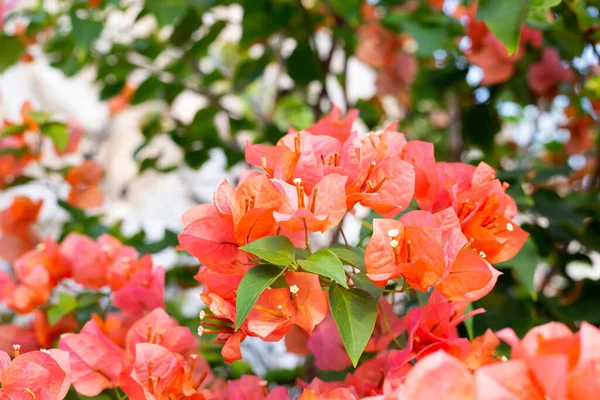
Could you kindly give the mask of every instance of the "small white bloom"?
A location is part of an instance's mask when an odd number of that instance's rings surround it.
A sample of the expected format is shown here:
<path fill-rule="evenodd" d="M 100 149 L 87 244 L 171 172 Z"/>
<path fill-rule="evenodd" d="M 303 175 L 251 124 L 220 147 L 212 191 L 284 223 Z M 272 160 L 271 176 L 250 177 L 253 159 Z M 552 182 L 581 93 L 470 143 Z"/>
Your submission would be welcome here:
<path fill-rule="evenodd" d="M 290 292 L 293 294 L 295 294 L 299 292 L 299 287 L 296 285 L 292 285 L 290 288 Z"/>
<path fill-rule="evenodd" d="M 399 243 L 397 240 L 393 240 L 389 242 L 389 245 L 393 248 L 394 248 L 398 247 Z"/>

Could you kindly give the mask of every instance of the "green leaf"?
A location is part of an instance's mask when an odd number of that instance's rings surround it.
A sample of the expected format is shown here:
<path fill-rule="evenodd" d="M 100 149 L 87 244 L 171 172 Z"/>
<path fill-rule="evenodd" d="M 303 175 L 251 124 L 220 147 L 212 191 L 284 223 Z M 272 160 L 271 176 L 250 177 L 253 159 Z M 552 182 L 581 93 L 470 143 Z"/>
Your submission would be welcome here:
<path fill-rule="evenodd" d="M 5 128 L 1 131 L 0 132 L 0 138 L 1 138 L 17 134 L 24 132 L 27 128 L 27 126 L 23 125 L 13 125 Z"/>
<path fill-rule="evenodd" d="M 300 41 L 295 49 L 287 60 L 287 71 L 289 75 L 294 81 L 296 85 L 305 86 L 314 81 L 322 81 L 325 76 L 322 69 L 318 54 L 315 50 L 313 50 L 308 41 Z"/>
<path fill-rule="evenodd" d="M 176 27 L 173 33 L 170 38 L 170 42 L 174 45 L 179 47 L 191 40 L 191 35 L 201 26 L 202 22 L 201 16 L 199 14 L 195 9 L 189 8 L 185 16 L 181 21 Z"/>
<path fill-rule="evenodd" d="M 262 75 L 270 60 L 266 53 L 263 56 L 257 59 L 253 59 L 249 58 L 242 61 L 238 66 L 235 72 L 233 82 L 234 90 L 238 91 L 243 89 Z"/>
<path fill-rule="evenodd" d="M 474 330 L 473 324 L 474 325 L 473 319 L 472 317 L 463 321 L 463 323 L 466 329 L 470 341 L 472 341 L 474 336 L 473 330 Z M 473 311 L 473 303 L 468 303 L 465 311 L 464 314 L 468 314 L 469 312 Z"/>
<path fill-rule="evenodd" d="M 563 1 L 561 0 L 531 0 L 531 7 L 534 8 L 549 8 L 554 7 L 558 5 Z"/>
<path fill-rule="evenodd" d="M 83 48 L 89 48 L 94 41 L 98 39 L 103 29 L 103 25 L 102 22 L 88 19 L 82 19 L 78 18 L 73 14 L 71 19 L 72 25 L 72 35 L 74 39 L 76 44 Z"/>
<path fill-rule="evenodd" d="M 20 57 L 24 53 L 25 49 L 24 45 L 16 38 L 11 36 L 7 36 L 0 34 L 0 73 L 4 72 L 8 68 L 19 61 Z"/>
<path fill-rule="evenodd" d="M 522 285 L 527 289 L 534 301 L 537 300 L 537 293 L 534 284 L 534 276 L 538 262 L 538 252 L 535 243 L 531 237 L 529 237 L 522 248 L 512 259 L 495 265 L 497 267 L 503 269 L 510 268 L 514 271 Z"/>
<path fill-rule="evenodd" d="M 329 291 L 329 300 L 331 313 L 341 334 L 344 346 L 355 368 L 371 336 L 375 325 L 377 313 L 377 303 L 375 299 L 366 292 L 358 289 L 345 289 L 338 285 L 331 285 Z"/>
<path fill-rule="evenodd" d="M 352 280 L 356 287 L 367 292 L 377 300 L 380 298 L 384 291 L 384 288 L 376 285 L 370 280 L 364 272 L 362 272 L 352 275 Z"/>
<path fill-rule="evenodd" d="M 146 6 L 150 12 L 156 16 L 157 22 L 160 26 L 163 26 L 171 24 L 175 24 L 184 16 L 187 9 L 187 0 L 146 0 Z"/>
<path fill-rule="evenodd" d="M 346 281 L 344 267 L 342 263 L 335 253 L 328 249 L 320 249 L 306 260 L 298 260 L 298 264 L 305 270 L 330 279 L 335 281 L 348 290 L 348 285 Z"/>
<path fill-rule="evenodd" d="M 268 236 L 252 242 L 240 248 L 245 251 L 253 254 L 261 258 L 270 263 L 282 266 L 286 266 L 293 262 L 295 258 L 295 248 L 289 239 L 284 236 Z"/>
<path fill-rule="evenodd" d="M 252 268 L 245 274 L 240 283 L 237 290 L 236 301 L 236 323 L 235 330 L 239 329 L 262 292 L 274 282 L 280 276 L 286 271 L 276 266 L 268 264 L 263 264 Z"/>
<path fill-rule="evenodd" d="M 364 257 L 364 253 L 362 249 L 356 248 L 348 249 L 341 247 L 335 247 L 330 249 L 338 258 L 349 265 L 353 266 L 364 272 L 365 270 Z"/>
<path fill-rule="evenodd" d="M 506 47 L 510 55 L 514 54 L 518 51 L 521 28 L 526 20 L 530 9 L 532 0 L 480 0 L 477 12 L 477 20 L 484 20 L 490 30 Z"/>
<path fill-rule="evenodd" d="M 136 91 L 131 101 L 131 105 L 136 105 L 144 102 L 158 97 L 158 93 L 164 86 L 164 84 L 154 76 L 150 76 L 143 82 L 140 85 Z"/>
<path fill-rule="evenodd" d="M 438 49 L 447 47 L 448 36 L 444 28 L 430 24 L 423 24 L 417 21 L 407 20 L 403 24 L 403 28 L 417 41 L 418 47 L 418 54 L 422 56 L 432 56 L 433 52 Z"/>
<path fill-rule="evenodd" d="M 65 150 L 68 143 L 69 138 L 69 134 L 68 129 L 65 124 L 60 123 L 56 122 L 50 122 L 40 126 L 40 130 L 42 134 L 50 138 L 54 143 L 58 149 L 62 151 Z"/>
<path fill-rule="evenodd" d="M 61 318 L 77 309 L 78 303 L 76 297 L 67 293 L 61 292 L 59 295 L 57 303 L 49 307 L 48 312 L 48 322 L 52 325 L 59 321 Z"/>

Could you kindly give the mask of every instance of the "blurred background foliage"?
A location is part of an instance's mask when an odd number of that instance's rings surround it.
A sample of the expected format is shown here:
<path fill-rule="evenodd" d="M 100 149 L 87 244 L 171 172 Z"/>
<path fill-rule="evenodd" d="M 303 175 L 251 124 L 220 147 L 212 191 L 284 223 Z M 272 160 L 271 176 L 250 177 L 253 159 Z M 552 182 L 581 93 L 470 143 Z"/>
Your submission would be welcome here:
<path fill-rule="evenodd" d="M 360 109 L 360 130 L 378 129 L 396 119 L 407 138 L 434 142 L 438 160 L 488 163 L 498 170 L 521 210 L 520 221 L 532 237 L 516 258 L 500 266 L 504 272 L 493 292 L 473 306 L 486 308 L 487 312 L 474 318 L 475 334 L 511 326 L 521 335 L 533 326 L 554 319 L 575 327 L 582 319 L 600 325 L 600 200 L 600 157 L 598 133 L 600 102 L 600 73 L 597 43 L 600 39 L 600 0 L 486 0 L 474 1 L 412 0 L 151 0 L 147 1 L 83 0 L 40 2 L 8 11 L 0 39 L 0 71 L 37 57 L 34 47 L 67 77 L 92 70 L 102 99 L 109 102 L 113 116 L 126 107 L 159 100 L 162 108 L 147 115 L 141 127 L 145 141 L 134 154 L 141 172 L 150 169 L 166 173 L 180 166 L 161 163 L 160 156 L 140 158 L 141 150 L 158 136 L 168 136 L 183 152 L 186 164 L 197 170 L 210 158 L 210 149 L 222 148 L 230 168 L 242 162 L 245 142 L 274 143 L 290 128 L 303 129 L 330 111 L 333 103 L 345 110 Z M 143 252 L 156 252 L 177 242 L 172 231 L 162 241 L 149 243 L 142 234 L 127 238 L 119 234 L 119 226 L 111 227 L 64 203 L 72 218 L 63 231 L 81 231 L 95 237 L 107 231 Z M 204 104 L 189 122 L 177 118 L 169 111 L 188 91 L 202 97 Z M 557 49 L 558 61 L 548 63 L 541 90 L 533 83 L 532 67 L 544 60 L 546 49 Z M 132 19 L 135 28 L 116 34 L 105 29 L 116 14 Z M 193 285 L 193 276 L 184 268 L 174 268 L 167 276 L 168 282 Z M 488 32 L 475 25 L 475 18 L 482 20 L 513 57 L 486 41 Z M 541 33 L 539 40 L 527 40 L 523 26 Z M 366 95 L 357 87 L 373 85 Z M 475 45 L 481 46 L 480 58 L 475 57 Z M 178 315 L 174 304 L 168 312 Z"/>

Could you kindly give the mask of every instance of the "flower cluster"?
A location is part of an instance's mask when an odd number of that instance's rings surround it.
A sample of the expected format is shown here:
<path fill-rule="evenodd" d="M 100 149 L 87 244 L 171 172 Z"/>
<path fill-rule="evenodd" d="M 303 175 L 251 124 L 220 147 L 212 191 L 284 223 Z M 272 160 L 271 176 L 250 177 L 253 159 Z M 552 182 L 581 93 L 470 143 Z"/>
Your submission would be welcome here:
<path fill-rule="evenodd" d="M 482 297 L 492 289 L 500 273 L 489 264 L 509 260 L 517 253 L 529 235 L 513 221 L 517 211 L 515 201 L 505 193 L 507 186 L 496 179 L 494 170 L 483 162 L 477 167 L 461 163 L 436 162 L 431 143 L 406 140 L 405 136 L 395 130 L 396 125 L 364 135 L 352 131 L 352 124 L 358 113 L 352 109 L 345 118 L 335 106 L 330 114 L 303 131 L 290 130 L 275 146 L 247 144 L 245 161 L 264 170 L 247 172 L 235 188 L 223 180 L 214 192 L 214 205 L 202 204 L 188 211 L 183 218 L 184 229 L 179 238 L 181 248 L 198 258 L 202 265 L 196 279 L 204 285 L 203 299 L 212 313 L 204 315 L 200 333 L 218 333 L 217 340 L 225 345 L 222 355 L 230 362 L 240 358 L 239 344 L 247 336 L 256 336 L 268 341 L 279 341 L 296 325 L 310 335 L 319 323 L 327 324 L 327 301 L 321 280 L 332 277 L 327 272 L 315 273 L 304 265 L 293 262 L 281 274 L 283 287 L 269 288 L 261 293 L 244 321 L 235 328 L 239 284 L 252 268 L 262 262 L 243 246 L 270 236 L 286 236 L 295 247 L 309 249 L 310 234 L 335 228 L 358 203 L 384 217 L 373 221 L 373 234 L 364 253 L 365 274 L 375 285 L 383 287 L 401 278 L 403 287 L 424 291 L 436 286 L 436 292 L 453 301 L 473 301 Z M 312 346 L 318 346 L 318 329 L 311 338 Z"/>
<path fill-rule="evenodd" d="M 53 290 L 63 279 L 71 278 L 84 289 L 97 290 L 108 285 L 114 293 L 113 303 L 125 313 L 131 315 L 138 315 L 164 305 L 164 268 L 153 268 L 151 256 L 141 256 L 134 248 L 124 245 L 112 236 L 104 234 L 95 241 L 81 234 L 71 233 L 59 244 L 51 238 L 47 238 L 30 251 L 17 258 L 13 264 L 14 279 L 5 272 L 0 271 L 0 299 L 11 309 L 19 313 L 28 313 L 47 303 Z"/>

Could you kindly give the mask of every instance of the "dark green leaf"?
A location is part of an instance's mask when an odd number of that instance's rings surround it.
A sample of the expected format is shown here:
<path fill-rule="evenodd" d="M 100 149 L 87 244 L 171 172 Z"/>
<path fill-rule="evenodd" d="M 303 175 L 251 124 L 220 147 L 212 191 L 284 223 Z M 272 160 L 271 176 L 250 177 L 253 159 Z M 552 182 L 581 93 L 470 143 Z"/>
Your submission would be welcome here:
<path fill-rule="evenodd" d="M 344 267 L 342 263 L 335 253 L 328 249 L 320 249 L 306 260 L 298 260 L 298 264 L 305 270 L 330 279 L 337 282 L 342 286 L 347 289 L 348 285 L 346 281 Z"/>
<path fill-rule="evenodd" d="M 534 276 L 538 262 L 538 253 L 535 243 L 532 238 L 528 238 L 528 239 L 517 255 L 510 260 L 505 262 L 496 264 L 497 267 L 503 269 L 510 268 L 514 271 L 522 285 L 527 289 L 534 301 L 537 299 L 537 295 L 534 283 Z"/>
<path fill-rule="evenodd" d="M 364 253 L 362 249 L 356 248 L 347 249 L 343 247 L 335 247 L 330 249 L 339 259 L 346 263 L 359 269 L 364 272 L 365 270 L 364 257 Z"/>
<path fill-rule="evenodd" d="M 249 58 L 242 61 L 238 66 L 235 72 L 233 82 L 234 90 L 241 90 L 253 82 L 262 75 L 266 67 L 270 61 L 270 57 L 264 55 L 257 59 L 253 59 Z"/>
<path fill-rule="evenodd" d="M 139 86 L 131 100 L 131 105 L 136 105 L 144 102 L 150 100 L 157 98 L 160 90 L 164 88 L 164 84 L 154 76 L 150 76 Z"/>
<path fill-rule="evenodd" d="M 270 263 L 282 266 L 286 266 L 292 263 L 295 258 L 295 248 L 289 239 L 284 236 L 268 236 L 254 241 L 240 248 L 241 249 L 257 256 Z"/>
<path fill-rule="evenodd" d="M 313 50 L 308 41 L 303 41 L 298 43 L 296 48 L 287 60 L 287 70 L 289 75 L 298 86 L 305 86 L 314 81 L 322 81 L 325 76 L 321 66 L 318 54 L 315 50 Z"/>
<path fill-rule="evenodd" d="M 527 17 L 531 6 L 531 0 L 480 0 L 477 12 L 477 19 L 485 21 L 490 30 L 506 47 L 510 55 L 514 54 L 518 51 L 521 28 Z"/>
<path fill-rule="evenodd" d="M 159 25 L 162 26 L 173 24 L 177 24 L 179 20 L 183 17 L 188 7 L 187 0 L 146 0 L 146 6 L 149 12 L 155 15 Z"/>
<path fill-rule="evenodd" d="M 21 41 L 16 38 L 11 36 L 6 36 L 0 33 L 0 73 L 19 61 L 21 55 L 25 52 L 25 48 Z"/>
<path fill-rule="evenodd" d="M 201 17 L 195 9 L 189 8 L 185 16 L 181 21 L 176 27 L 172 35 L 171 34 L 170 42 L 174 45 L 179 47 L 190 41 L 192 34 L 201 26 L 202 22 Z"/>
<path fill-rule="evenodd" d="M 73 15 L 71 20 L 72 22 L 72 35 L 76 43 L 82 48 L 86 49 L 90 47 L 95 40 L 99 38 L 103 28 L 103 22 L 86 19 L 81 19 Z"/>
<path fill-rule="evenodd" d="M 377 303 L 375 299 L 366 292 L 358 289 L 345 289 L 338 285 L 331 285 L 329 291 L 329 300 L 331 313 L 341 334 L 344 345 L 355 368 L 371 336 L 375 325 L 377 314 Z"/>
<path fill-rule="evenodd" d="M 370 280 L 364 272 L 360 272 L 352 275 L 352 280 L 356 287 L 367 292 L 377 300 L 380 298 L 384 291 L 384 288 L 376 285 Z"/>
<path fill-rule="evenodd" d="M 239 329 L 262 292 L 267 288 L 280 276 L 286 271 L 276 266 L 267 264 L 263 264 L 252 268 L 245 274 L 240 283 L 237 290 L 236 301 L 236 319 L 235 330 Z"/>

